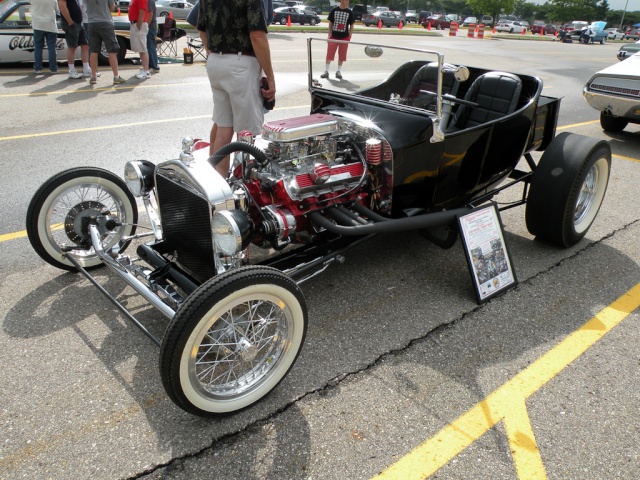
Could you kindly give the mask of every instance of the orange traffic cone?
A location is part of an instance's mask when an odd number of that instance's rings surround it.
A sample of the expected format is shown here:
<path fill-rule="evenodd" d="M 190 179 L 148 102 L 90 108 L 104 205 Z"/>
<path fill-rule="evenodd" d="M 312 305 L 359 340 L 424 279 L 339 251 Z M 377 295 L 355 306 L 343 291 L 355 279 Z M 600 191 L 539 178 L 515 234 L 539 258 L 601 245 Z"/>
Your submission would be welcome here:
<path fill-rule="evenodd" d="M 169 12 L 169 19 L 173 19 L 173 15 L 171 9 Z"/>
<path fill-rule="evenodd" d="M 382 20 L 379 20 L 378 25 L 378 29 L 381 29 L 382 27 Z"/>
<path fill-rule="evenodd" d="M 522 35 L 525 35 L 526 31 L 526 30 L 524 27 L 522 30 Z"/>
<path fill-rule="evenodd" d="M 544 28 L 545 27 L 541 28 L 540 32 L 540 36 L 544 36 Z"/>
<path fill-rule="evenodd" d="M 119 7 L 117 11 L 117 16 L 121 16 L 121 11 Z"/>
<path fill-rule="evenodd" d="M 427 24 L 427 30 L 430 31 L 431 29 L 431 27 L 430 22 L 427 22 L 428 26 Z"/>
<path fill-rule="evenodd" d="M 399 21 L 398 25 L 398 29 L 402 30 L 403 26 L 402 21 Z"/>
<path fill-rule="evenodd" d="M 492 34 L 496 34 L 496 29 L 494 25 L 492 29 Z"/>
<path fill-rule="evenodd" d="M 291 27 L 291 21 L 290 16 L 288 16 L 287 21 L 287 27 Z"/>

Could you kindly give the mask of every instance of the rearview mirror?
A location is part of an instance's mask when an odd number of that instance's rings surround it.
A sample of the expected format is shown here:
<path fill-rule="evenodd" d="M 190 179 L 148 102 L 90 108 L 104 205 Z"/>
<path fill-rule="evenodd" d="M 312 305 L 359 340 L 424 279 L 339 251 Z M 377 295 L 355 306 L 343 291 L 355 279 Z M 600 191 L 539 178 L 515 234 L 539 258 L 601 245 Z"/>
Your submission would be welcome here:
<path fill-rule="evenodd" d="M 463 82 L 468 80 L 470 73 L 468 68 L 464 66 L 457 66 L 454 73 L 454 78 L 459 82 Z"/>
<path fill-rule="evenodd" d="M 383 54 L 383 50 L 382 48 L 378 46 L 369 45 L 365 47 L 365 54 L 370 57 L 375 58 L 379 57 Z"/>

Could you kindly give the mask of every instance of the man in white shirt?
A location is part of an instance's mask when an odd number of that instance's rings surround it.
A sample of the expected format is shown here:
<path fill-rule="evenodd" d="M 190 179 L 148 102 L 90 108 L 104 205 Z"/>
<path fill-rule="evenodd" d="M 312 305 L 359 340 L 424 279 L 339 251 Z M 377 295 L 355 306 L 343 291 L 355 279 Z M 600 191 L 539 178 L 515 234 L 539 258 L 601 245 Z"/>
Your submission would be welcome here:
<path fill-rule="evenodd" d="M 48 60 L 50 72 L 55 75 L 58 71 L 56 53 L 57 34 L 58 28 L 56 19 L 56 15 L 58 10 L 58 5 L 56 0 L 31 0 L 32 25 L 34 30 L 34 73 L 38 74 L 42 73 L 43 65 L 43 52 L 45 41 L 47 46 L 48 54 Z"/>

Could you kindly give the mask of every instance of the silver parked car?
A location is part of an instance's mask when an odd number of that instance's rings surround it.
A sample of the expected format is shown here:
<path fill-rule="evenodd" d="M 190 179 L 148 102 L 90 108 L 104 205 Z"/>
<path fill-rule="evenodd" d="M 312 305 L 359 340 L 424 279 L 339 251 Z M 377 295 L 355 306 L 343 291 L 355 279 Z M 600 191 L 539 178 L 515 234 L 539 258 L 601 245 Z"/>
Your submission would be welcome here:
<path fill-rule="evenodd" d="M 186 19 L 191 11 L 194 7 L 194 5 L 190 3 L 182 1 L 158 0 L 156 3 L 157 12 L 155 13 L 159 16 L 166 17 L 170 16 L 175 19 Z"/>

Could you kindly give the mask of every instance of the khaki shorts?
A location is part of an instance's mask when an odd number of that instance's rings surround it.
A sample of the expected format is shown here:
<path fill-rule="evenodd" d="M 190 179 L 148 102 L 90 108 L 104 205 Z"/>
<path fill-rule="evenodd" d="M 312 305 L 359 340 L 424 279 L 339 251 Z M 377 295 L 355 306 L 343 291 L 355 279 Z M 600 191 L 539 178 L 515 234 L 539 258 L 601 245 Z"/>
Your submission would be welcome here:
<path fill-rule="evenodd" d="M 147 53 L 147 44 L 148 24 L 144 22 L 139 30 L 136 23 L 132 23 L 130 27 L 130 34 L 131 50 L 140 53 Z"/>
<path fill-rule="evenodd" d="M 213 120 L 219 127 L 233 127 L 235 133 L 245 130 L 251 131 L 255 135 L 261 134 L 264 117 L 263 101 L 261 96 L 259 83 L 261 70 L 259 63 L 256 58 L 252 56 L 233 54 L 221 54 L 210 52 L 207 59 L 207 69 L 213 96 Z"/>

